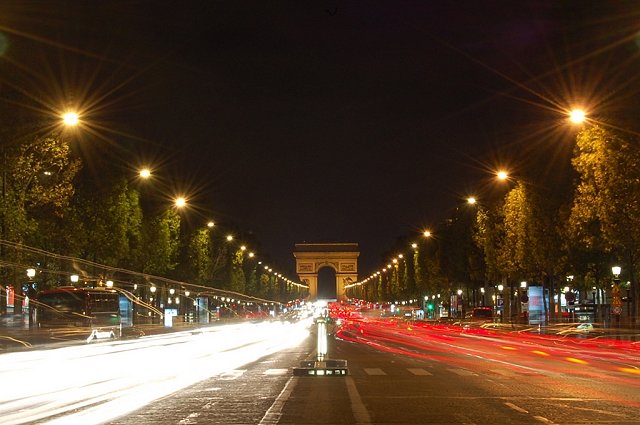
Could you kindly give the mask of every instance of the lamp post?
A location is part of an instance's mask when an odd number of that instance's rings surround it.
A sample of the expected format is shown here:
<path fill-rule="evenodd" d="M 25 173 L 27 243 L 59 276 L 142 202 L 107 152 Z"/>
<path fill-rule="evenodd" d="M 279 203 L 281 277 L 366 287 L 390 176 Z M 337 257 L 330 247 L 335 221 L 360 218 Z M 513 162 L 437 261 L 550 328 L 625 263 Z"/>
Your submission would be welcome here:
<path fill-rule="evenodd" d="M 620 281 L 619 276 L 621 272 L 621 267 L 617 266 L 613 266 L 611 270 L 614 277 L 613 279 L 612 292 L 612 299 L 611 304 L 612 308 L 612 312 L 611 312 L 614 316 L 616 324 L 619 328 L 620 317 L 622 310 L 622 304 L 620 286 Z"/>
<path fill-rule="evenodd" d="M 36 296 L 36 292 L 33 281 L 36 274 L 36 269 L 30 268 L 26 271 L 29 281 L 27 289 L 26 299 L 28 304 L 28 321 L 29 327 L 33 326 L 35 322 L 35 305 L 33 302 Z M 17 311 L 18 302 L 16 299 L 14 302 L 14 313 L 16 309 Z M 22 314 L 22 310 L 18 313 Z"/>

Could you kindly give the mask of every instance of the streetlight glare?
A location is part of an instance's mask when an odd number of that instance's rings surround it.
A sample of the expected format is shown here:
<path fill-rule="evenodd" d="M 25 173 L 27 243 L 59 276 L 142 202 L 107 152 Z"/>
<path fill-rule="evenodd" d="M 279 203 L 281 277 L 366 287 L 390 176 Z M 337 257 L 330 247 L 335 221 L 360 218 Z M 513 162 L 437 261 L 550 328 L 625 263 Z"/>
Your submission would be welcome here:
<path fill-rule="evenodd" d="M 584 110 L 580 109 L 575 109 L 569 112 L 569 119 L 572 123 L 576 124 L 580 124 L 584 122 L 586 118 L 586 114 Z"/>
<path fill-rule="evenodd" d="M 175 201 L 175 206 L 179 208 L 186 206 L 186 199 L 183 197 L 177 197 Z"/>
<path fill-rule="evenodd" d="M 79 124 L 79 117 L 77 113 L 73 112 L 65 112 L 62 117 L 64 125 L 69 126 L 75 126 Z"/>
<path fill-rule="evenodd" d="M 477 201 L 475 197 L 468 197 L 467 199 L 467 203 L 471 205 L 477 204 L 476 203 Z"/>
<path fill-rule="evenodd" d="M 496 175 L 498 179 L 502 181 L 507 180 L 509 176 L 507 172 L 503 170 L 499 171 L 498 171 Z"/>
<path fill-rule="evenodd" d="M 140 170 L 139 175 L 141 178 L 146 179 L 150 178 L 151 174 L 151 170 L 148 168 L 144 168 Z"/>
<path fill-rule="evenodd" d="M 425 230 L 423 233 L 423 236 L 427 238 L 431 237 L 432 234 L 431 233 L 429 230 Z"/>

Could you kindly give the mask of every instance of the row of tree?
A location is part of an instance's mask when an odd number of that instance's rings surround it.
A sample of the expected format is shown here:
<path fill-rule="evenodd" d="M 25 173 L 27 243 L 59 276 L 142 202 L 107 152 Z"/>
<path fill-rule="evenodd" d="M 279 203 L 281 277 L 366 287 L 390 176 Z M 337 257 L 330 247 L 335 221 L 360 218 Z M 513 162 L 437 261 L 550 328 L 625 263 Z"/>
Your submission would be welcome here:
<path fill-rule="evenodd" d="M 425 295 L 441 293 L 447 297 L 462 287 L 471 302 L 482 290 L 502 284 L 511 295 L 522 280 L 531 285 L 542 285 L 550 292 L 547 301 L 549 311 L 556 311 L 553 294 L 559 294 L 566 285 L 580 292 L 583 302 L 594 290 L 609 291 L 613 282 L 612 265 L 622 266 L 622 287 L 629 291 L 629 306 L 632 317 L 638 316 L 638 259 L 640 255 L 640 143 L 634 136 L 591 124 L 578 134 L 572 160 L 574 183 L 550 186 L 523 177 L 511 178 L 505 195 L 484 203 L 460 207 L 435 233 L 435 237 L 423 239 L 413 251 L 392 263 L 390 268 L 351 290 L 351 295 L 375 301 L 418 299 Z M 395 252 L 405 252 L 410 240 L 402 237 Z"/>
<path fill-rule="evenodd" d="M 137 276 L 159 276 L 190 284 L 221 289 L 267 300 L 286 301 L 301 295 L 299 288 L 264 268 L 264 257 L 248 256 L 249 252 L 260 247 L 252 234 L 243 234 L 232 222 L 211 227 L 186 219 L 190 212 L 144 192 L 143 187 L 116 169 L 83 170 L 83 162 L 71 147 L 70 134 L 64 131 L 38 133 L 34 132 L 22 137 L 19 131 L 8 131 L 11 126 L 2 128 L 0 219 L 0 253 L 2 286 L 12 285 L 19 295 L 26 279 L 25 270 L 29 267 L 38 268 L 38 289 L 69 284 L 69 274 L 79 274 L 83 280 L 98 280 L 118 270 L 121 278 L 130 270 Z M 80 267 L 74 259 L 89 260 L 95 267 Z M 4 309 L 8 300 L 1 296 Z M 229 234 L 235 235 L 232 241 L 226 240 Z"/>

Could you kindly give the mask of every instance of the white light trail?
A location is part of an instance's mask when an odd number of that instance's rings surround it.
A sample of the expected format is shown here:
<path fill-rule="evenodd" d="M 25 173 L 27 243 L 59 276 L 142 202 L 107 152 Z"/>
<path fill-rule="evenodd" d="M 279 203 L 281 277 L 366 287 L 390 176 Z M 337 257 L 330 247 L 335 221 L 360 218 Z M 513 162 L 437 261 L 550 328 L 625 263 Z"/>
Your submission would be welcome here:
<path fill-rule="evenodd" d="M 196 331 L 175 333 L 143 338 L 53 349 L 0 354 L 0 399 L 0 422 L 7 425 L 49 420 L 49 424 L 95 424 L 104 423 L 133 411 L 155 400 L 201 381 L 239 368 L 260 358 L 299 344 L 309 335 L 310 320 L 296 323 L 267 322 L 256 324 L 250 323 L 203 328 Z"/>

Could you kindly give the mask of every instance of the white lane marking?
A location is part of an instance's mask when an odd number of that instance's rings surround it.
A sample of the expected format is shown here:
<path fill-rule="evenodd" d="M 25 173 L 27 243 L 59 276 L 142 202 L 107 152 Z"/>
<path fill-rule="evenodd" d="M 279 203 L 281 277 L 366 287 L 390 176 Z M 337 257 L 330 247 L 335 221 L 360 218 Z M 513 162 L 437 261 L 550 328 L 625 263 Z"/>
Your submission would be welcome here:
<path fill-rule="evenodd" d="M 274 369 L 267 369 L 264 373 L 264 375 L 283 375 L 288 373 L 289 371 L 288 369 L 280 368 L 276 368 Z"/>
<path fill-rule="evenodd" d="M 289 398 L 293 390 L 297 384 L 298 378 L 294 376 L 288 380 L 283 389 L 274 402 L 267 411 L 262 419 L 259 423 L 259 425 L 277 425 L 280 419 L 284 405 Z"/>
<path fill-rule="evenodd" d="M 478 376 L 478 375 L 468 370 L 464 369 L 446 369 L 449 371 L 460 376 L 466 377 L 469 376 Z"/>
<path fill-rule="evenodd" d="M 246 369 L 242 369 L 244 370 L 232 370 L 224 372 L 223 373 L 219 375 L 219 379 L 224 380 L 233 380 L 237 379 L 243 375 L 246 371 Z"/>
<path fill-rule="evenodd" d="M 386 375 L 386 374 L 382 369 L 378 368 L 364 368 L 365 373 L 366 373 L 369 375 Z"/>
<path fill-rule="evenodd" d="M 363 403 L 355 385 L 353 378 L 350 375 L 345 378 L 348 392 L 351 403 L 352 412 L 356 421 L 356 425 L 371 425 L 371 419 L 369 414 L 366 408 Z"/>
<path fill-rule="evenodd" d="M 419 376 L 433 376 L 433 374 L 426 370 L 421 368 L 408 368 L 407 370 L 414 375 Z"/>
<path fill-rule="evenodd" d="M 509 402 L 505 402 L 504 404 L 514 410 L 518 411 L 518 412 L 527 414 L 530 413 L 526 410 L 514 404 Z"/>
<path fill-rule="evenodd" d="M 539 421 L 549 425 L 558 425 L 558 424 L 544 417 L 540 416 L 533 416 L 533 418 Z"/>

